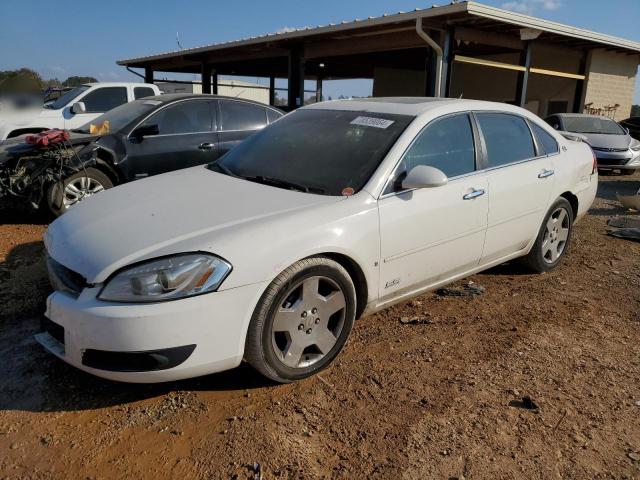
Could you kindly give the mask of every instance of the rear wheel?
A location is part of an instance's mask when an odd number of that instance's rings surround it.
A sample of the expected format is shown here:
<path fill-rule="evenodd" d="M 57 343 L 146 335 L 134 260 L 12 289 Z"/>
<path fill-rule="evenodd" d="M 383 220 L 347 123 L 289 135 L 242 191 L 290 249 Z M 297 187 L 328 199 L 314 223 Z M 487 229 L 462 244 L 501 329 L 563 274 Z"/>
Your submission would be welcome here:
<path fill-rule="evenodd" d="M 78 203 L 87 198 L 108 189 L 113 187 L 113 183 L 107 175 L 101 171 L 95 168 L 90 167 L 75 173 L 62 181 L 57 182 L 50 187 L 47 194 L 47 202 L 49 209 L 55 216 L 59 216 Z"/>
<path fill-rule="evenodd" d="M 305 378 L 314 374 L 326 367 L 336 357 L 343 347 L 351 330 L 355 318 L 356 304 L 356 294 L 354 285 L 347 271 L 335 261 L 322 257 L 312 257 L 298 262 L 285 270 L 270 284 L 256 307 L 248 331 L 244 358 L 262 374 L 275 381 L 285 383 Z"/>
<path fill-rule="evenodd" d="M 544 220 L 532 249 L 527 256 L 523 258 L 523 263 L 536 272 L 545 272 L 553 269 L 561 262 L 569 246 L 571 237 L 573 222 L 573 210 L 569 202 L 563 198 L 559 198 L 551 207 Z"/>

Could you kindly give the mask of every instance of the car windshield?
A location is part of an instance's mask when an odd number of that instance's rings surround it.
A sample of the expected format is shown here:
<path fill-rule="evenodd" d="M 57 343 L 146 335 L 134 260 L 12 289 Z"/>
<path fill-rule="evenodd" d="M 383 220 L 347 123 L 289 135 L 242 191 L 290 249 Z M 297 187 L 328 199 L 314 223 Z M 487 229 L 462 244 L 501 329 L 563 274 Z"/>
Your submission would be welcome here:
<path fill-rule="evenodd" d="M 572 117 L 568 116 L 563 118 L 565 130 L 570 132 L 588 134 L 599 134 L 622 135 L 626 133 L 617 123 L 612 120 L 606 118 L 585 116 L 583 117 Z"/>
<path fill-rule="evenodd" d="M 89 86 L 85 85 L 81 85 L 70 90 L 51 103 L 46 104 L 43 108 L 56 110 L 64 107 L 71 101 L 77 97 L 82 93 L 90 88 Z"/>
<path fill-rule="evenodd" d="M 331 110 L 310 109 L 294 111 L 251 137 L 230 151 L 216 162 L 209 165 L 212 170 L 279 187 L 336 196 L 353 194 L 363 187 L 397 139 L 414 117 L 403 115 Z"/>
<path fill-rule="evenodd" d="M 106 120 L 108 123 L 108 132 L 116 132 L 121 130 L 130 123 L 149 113 L 163 103 L 156 100 L 144 99 L 140 99 L 119 106 L 101 115 L 74 131 L 82 133 L 90 133 L 90 127 L 92 124 L 98 126 L 105 124 Z"/>

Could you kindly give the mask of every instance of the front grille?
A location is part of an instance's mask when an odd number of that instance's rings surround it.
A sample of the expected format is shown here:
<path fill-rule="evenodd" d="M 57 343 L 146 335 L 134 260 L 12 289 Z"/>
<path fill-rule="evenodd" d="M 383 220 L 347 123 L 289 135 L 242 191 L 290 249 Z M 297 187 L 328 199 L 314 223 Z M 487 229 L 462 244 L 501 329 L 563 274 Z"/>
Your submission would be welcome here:
<path fill-rule="evenodd" d="M 629 160 L 630 159 L 615 159 L 601 158 L 597 158 L 598 163 L 599 165 L 616 166 L 621 166 L 626 164 Z"/>
<path fill-rule="evenodd" d="M 628 151 L 628 148 L 610 148 L 596 147 L 592 147 L 594 151 L 611 152 L 624 152 Z"/>
<path fill-rule="evenodd" d="M 56 323 L 47 318 L 44 315 L 41 319 L 41 331 L 46 332 L 59 342 L 64 345 L 65 341 L 65 337 L 64 328 Z"/>
<path fill-rule="evenodd" d="M 87 284 L 86 279 L 81 275 L 69 269 L 56 261 L 52 257 L 47 257 L 47 263 L 50 281 L 54 290 L 70 293 L 77 297 Z"/>

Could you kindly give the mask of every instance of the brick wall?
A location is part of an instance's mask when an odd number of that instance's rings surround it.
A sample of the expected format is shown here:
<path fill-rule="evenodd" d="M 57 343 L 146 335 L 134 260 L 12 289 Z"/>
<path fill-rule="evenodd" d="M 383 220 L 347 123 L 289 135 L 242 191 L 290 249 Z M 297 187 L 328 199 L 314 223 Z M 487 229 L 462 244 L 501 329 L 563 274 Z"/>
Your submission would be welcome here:
<path fill-rule="evenodd" d="M 635 87 L 637 70 L 640 62 L 640 55 L 629 55 L 608 51 L 601 49 L 591 51 L 587 65 L 587 74 L 584 104 L 593 103 L 594 107 L 603 107 L 616 104 L 620 105 L 615 114 L 615 120 L 621 120 L 627 118 L 630 113 Z"/>

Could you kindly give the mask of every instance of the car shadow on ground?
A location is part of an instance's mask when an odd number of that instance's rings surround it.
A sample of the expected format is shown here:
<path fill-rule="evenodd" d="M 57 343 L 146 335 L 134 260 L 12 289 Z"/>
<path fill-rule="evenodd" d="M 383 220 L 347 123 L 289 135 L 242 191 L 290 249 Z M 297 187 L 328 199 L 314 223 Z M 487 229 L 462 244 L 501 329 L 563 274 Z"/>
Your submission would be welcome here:
<path fill-rule="evenodd" d="M 0 224 L 9 225 L 20 225 L 24 224 L 39 225 L 46 225 L 53 220 L 52 214 L 43 208 L 35 209 L 25 200 L 8 197 L 0 198 Z"/>
<path fill-rule="evenodd" d="M 266 387 L 273 384 L 245 364 L 233 370 L 192 379 L 158 384 L 128 384 L 110 381 L 80 371 L 47 352 L 33 338 L 40 330 L 40 318 L 46 308 L 46 298 L 51 291 L 46 272 L 44 247 L 42 242 L 31 242 L 15 246 L 0 264 L 0 366 L 0 410 L 20 410 L 40 412 L 73 411 L 98 408 L 124 404 L 180 391 L 236 391 Z"/>

